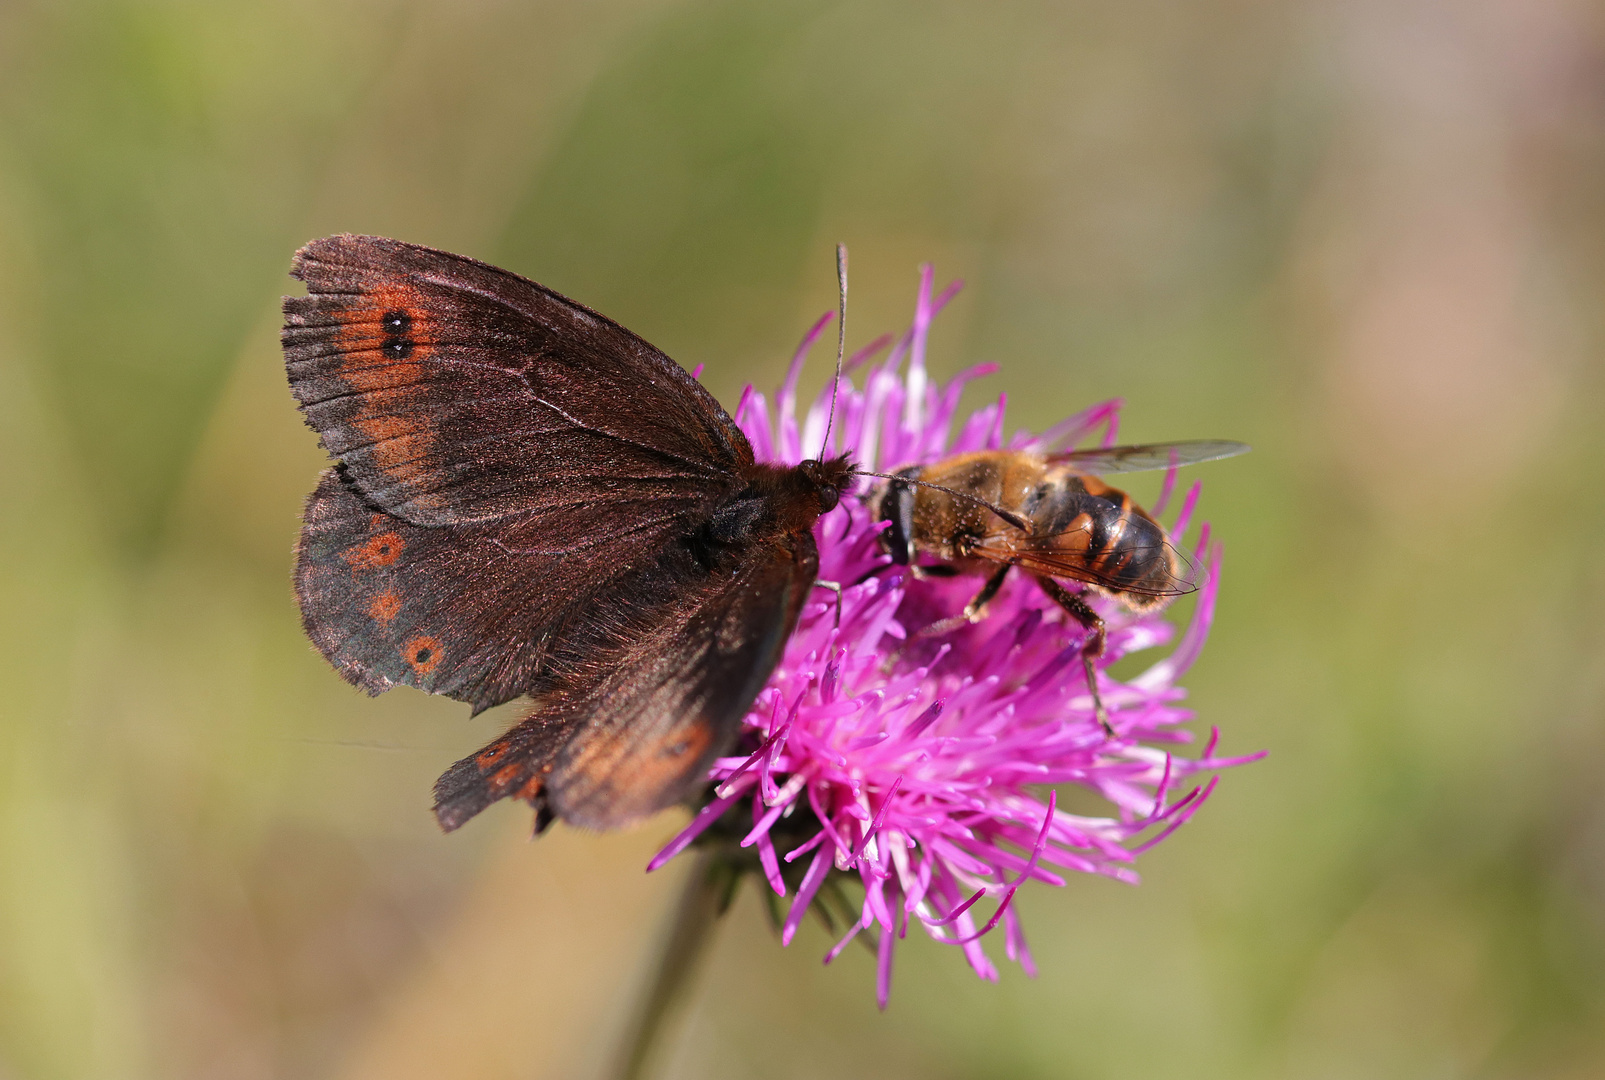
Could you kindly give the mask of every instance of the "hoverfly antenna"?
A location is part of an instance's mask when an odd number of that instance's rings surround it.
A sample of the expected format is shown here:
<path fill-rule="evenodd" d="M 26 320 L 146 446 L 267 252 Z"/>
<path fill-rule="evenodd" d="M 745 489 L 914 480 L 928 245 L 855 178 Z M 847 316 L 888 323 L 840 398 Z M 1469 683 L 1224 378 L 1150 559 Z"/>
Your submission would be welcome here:
<path fill-rule="evenodd" d="M 848 277 L 848 253 L 845 244 L 837 243 L 837 265 L 839 290 L 838 349 L 826 427 L 818 456 L 819 460 L 824 460 L 829 446 L 834 413 L 844 361 L 845 345 L 845 319 L 847 303 Z"/>

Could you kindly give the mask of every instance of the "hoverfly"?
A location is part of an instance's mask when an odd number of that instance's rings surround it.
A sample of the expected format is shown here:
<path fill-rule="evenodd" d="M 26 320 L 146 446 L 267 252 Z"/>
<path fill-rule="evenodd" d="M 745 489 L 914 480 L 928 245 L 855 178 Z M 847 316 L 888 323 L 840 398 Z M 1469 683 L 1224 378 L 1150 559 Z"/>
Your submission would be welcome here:
<path fill-rule="evenodd" d="M 890 523 L 880 537 L 894 564 L 908 566 L 917 576 L 986 575 L 986 582 L 960 615 L 931 624 L 921 633 L 937 635 L 980 620 L 1015 566 L 1032 575 L 1044 592 L 1087 631 L 1081 654 L 1096 715 L 1107 734 L 1113 734 L 1097 687 L 1094 662 L 1103 652 L 1106 630 L 1104 621 L 1079 593 L 1087 591 L 1112 598 L 1133 613 L 1155 612 L 1196 587 L 1179 553 L 1167 542 L 1163 528 L 1125 493 L 1102 482 L 1099 475 L 1161 469 L 1231 457 L 1250 450 L 1245 444 L 1227 441 L 1179 442 L 1072 451 L 1046 455 L 1007 450 L 973 452 L 891 474 L 876 506 L 876 518 Z M 1082 583 L 1079 591 L 1068 590 L 1059 579 Z M 915 562 L 920 554 L 938 560 L 934 565 Z"/>

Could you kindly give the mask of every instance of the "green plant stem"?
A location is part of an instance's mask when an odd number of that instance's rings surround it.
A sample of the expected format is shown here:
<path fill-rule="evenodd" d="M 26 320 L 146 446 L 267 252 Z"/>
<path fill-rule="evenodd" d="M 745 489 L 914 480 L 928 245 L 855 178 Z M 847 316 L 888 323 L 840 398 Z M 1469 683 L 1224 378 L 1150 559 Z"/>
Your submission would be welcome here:
<path fill-rule="evenodd" d="M 656 1060 L 662 1058 L 666 1036 L 677 1028 L 689 1002 L 691 981 L 712 937 L 712 930 L 727 901 L 731 885 L 728 873 L 721 874 L 712 852 L 704 848 L 697 853 L 663 943 L 661 955 L 624 1038 L 613 1076 L 621 1080 L 645 1080 Z"/>

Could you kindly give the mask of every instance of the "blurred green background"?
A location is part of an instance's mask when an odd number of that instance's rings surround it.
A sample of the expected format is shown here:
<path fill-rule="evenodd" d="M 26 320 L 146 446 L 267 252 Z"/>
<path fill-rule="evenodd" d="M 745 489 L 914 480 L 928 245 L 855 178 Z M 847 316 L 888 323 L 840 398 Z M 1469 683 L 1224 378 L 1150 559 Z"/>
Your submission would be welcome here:
<path fill-rule="evenodd" d="M 1189 680 L 1201 725 L 1220 724 L 1228 753 L 1269 748 L 1269 760 L 1228 775 L 1205 813 L 1146 860 L 1140 889 L 1089 879 L 1019 896 L 1042 975 L 980 984 L 952 950 L 913 937 L 900 956 L 891 1011 L 877 1014 L 868 955 L 819 966 L 829 939 L 812 923 L 783 951 L 748 894 L 725 924 L 669 1071 L 680 1077 L 1579 1078 L 1605 1076 L 1605 396 L 1605 13 L 1590 0 L 1249 0 L 927 3 L 129 2 L 8 2 L 0 18 L 0 1078 L 524 1078 L 598 1075 L 640 982 L 679 872 L 640 873 L 677 818 L 603 838 L 559 830 L 530 845 L 527 814 L 503 807 L 445 838 L 426 812 L 433 777 L 509 719 L 403 691 L 372 701 L 343 685 L 302 640 L 287 578 L 299 507 L 323 460 L 286 392 L 276 337 L 291 251 L 341 229 L 385 234 L 488 258 L 577 296 L 694 366 L 727 404 L 747 380 L 771 386 L 806 323 L 834 303 L 831 244 L 852 246 L 854 340 L 907 324 L 920 260 L 970 283 L 933 332 L 937 374 L 996 359 L 1015 425 L 1039 427 L 1098 398 L 1125 395 L 1127 439 L 1243 438 L 1255 454 L 1197 470 L 1226 550 L 1226 583 L 1211 646 Z"/>

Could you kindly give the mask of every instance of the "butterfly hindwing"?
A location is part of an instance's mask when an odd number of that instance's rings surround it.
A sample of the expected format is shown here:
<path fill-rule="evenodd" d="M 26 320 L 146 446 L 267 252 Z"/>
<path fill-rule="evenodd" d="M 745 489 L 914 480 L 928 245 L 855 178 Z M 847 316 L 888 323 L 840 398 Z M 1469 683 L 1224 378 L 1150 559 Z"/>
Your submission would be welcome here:
<path fill-rule="evenodd" d="M 535 514 L 446 529 L 413 525 L 370 505 L 337 467 L 327 471 L 308 502 L 298 552 L 295 586 L 308 636 L 343 677 L 375 695 L 399 683 L 454 697 L 482 709 L 540 689 L 542 671 L 557 641 L 567 634 L 583 633 L 587 615 L 607 609 L 602 598 L 616 591 L 629 566 L 651 564 L 684 526 L 678 518 L 646 503 L 594 535 L 585 531 L 585 515 L 562 515 L 556 523 Z"/>
<path fill-rule="evenodd" d="M 530 511 L 568 514 L 647 499 L 691 509 L 753 458 L 750 445 L 713 398 L 671 359 L 617 324 L 533 282 L 474 260 L 382 238 L 341 235 L 313 242 L 297 253 L 292 273 L 308 285 L 309 296 L 285 298 L 283 340 L 290 384 L 307 420 L 371 505 L 418 525 L 459 524 Z"/>
<path fill-rule="evenodd" d="M 569 822 L 593 828 L 612 828 L 643 818 L 682 799 L 706 772 L 714 757 L 727 750 L 749 708 L 780 657 L 817 570 L 817 553 L 811 533 L 803 532 L 769 540 L 727 569 L 698 577 L 690 567 L 672 562 L 654 571 L 659 580 L 678 579 L 679 603 L 638 605 L 611 649 L 604 639 L 578 643 L 555 666 L 565 673 L 549 693 L 537 698 L 535 713 L 500 739 L 449 769 L 436 786 L 436 814 L 443 827 L 453 829 L 500 797 L 518 797 Z"/>

